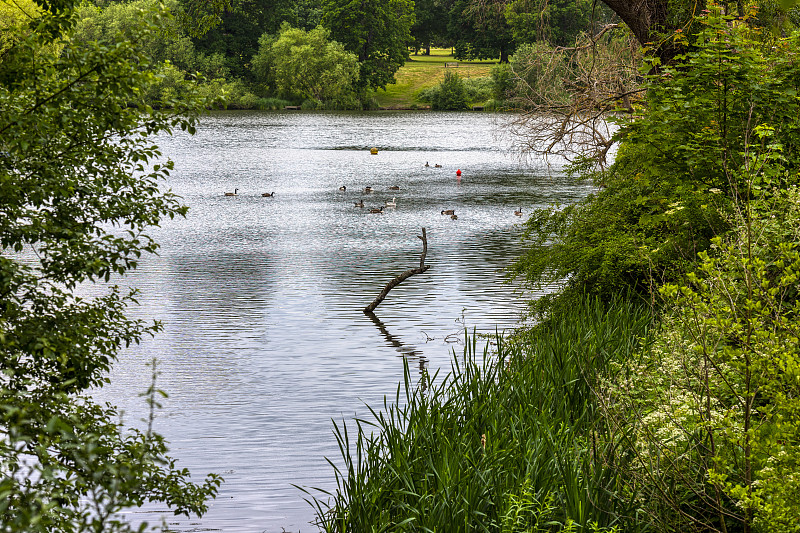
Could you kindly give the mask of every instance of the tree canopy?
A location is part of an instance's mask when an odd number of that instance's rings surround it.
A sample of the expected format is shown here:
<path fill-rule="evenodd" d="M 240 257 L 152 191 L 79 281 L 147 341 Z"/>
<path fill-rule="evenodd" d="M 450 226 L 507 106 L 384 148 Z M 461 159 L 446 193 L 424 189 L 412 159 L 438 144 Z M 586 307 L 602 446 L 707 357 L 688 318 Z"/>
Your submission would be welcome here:
<path fill-rule="evenodd" d="M 341 43 L 328 40 L 329 32 L 324 28 L 318 27 L 308 32 L 285 23 L 276 40 L 266 35 L 261 38 L 259 52 L 253 57 L 253 66 L 259 79 L 274 86 L 279 95 L 290 98 L 313 99 L 319 101 L 329 101 L 342 100 L 353 97 L 355 86 L 359 76 L 359 65 L 355 54 L 345 51 Z"/>
<path fill-rule="evenodd" d="M 499 58 L 501 62 L 507 62 L 515 46 L 510 27 L 506 18 L 505 2 L 487 2 L 468 0 L 455 0 L 452 4 L 449 11 L 448 33 L 454 44 L 455 56 L 460 59 L 486 59 Z"/>
<path fill-rule="evenodd" d="M 325 0 L 324 6 L 323 25 L 330 30 L 333 39 L 344 44 L 345 49 L 356 54 L 360 63 L 360 85 L 364 88 L 383 88 L 394 80 L 394 74 L 405 62 L 409 56 L 408 47 L 413 41 L 410 31 L 414 21 L 414 4 L 412 0 Z"/>
<path fill-rule="evenodd" d="M 213 474 L 200 484 L 191 483 L 189 471 L 179 468 L 167 454 L 166 442 L 151 428 L 137 430 L 124 428 L 114 407 L 97 405 L 86 392 L 103 384 L 119 351 L 160 330 L 160 324 L 128 319 L 125 308 L 137 301 L 135 291 L 122 290 L 110 281 L 136 266 L 142 254 L 154 253 L 158 246 L 146 233 L 164 217 L 181 216 L 187 208 L 161 183 L 173 167 L 150 141 L 152 134 L 179 129 L 193 131 L 198 111 L 210 103 L 196 97 L 168 100 L 164 110 L 154 110 L 143 101 L 143 95 L 156 78 L 143 43 L 165 27 L 164 12 L 146 11 L 110 39 L 75 42 L 70 39 L 76 7 L 68 0 L 45 2 L 4 28 L 4 49 L 0 59 L 0 293 L 0 523 L 4 532 L 61 531 L 131 531 L 116 515 L 119 510 L 148 501 L 164 502 L 177 513 L 202 514 L 207 509 L 206 499 L 215 495 L 221 479 Z M 83 296 L 80 288 L 95 284 L 98 296 Z M 148 396 L 153 407 L 158 393 L 154 386 Z"/>

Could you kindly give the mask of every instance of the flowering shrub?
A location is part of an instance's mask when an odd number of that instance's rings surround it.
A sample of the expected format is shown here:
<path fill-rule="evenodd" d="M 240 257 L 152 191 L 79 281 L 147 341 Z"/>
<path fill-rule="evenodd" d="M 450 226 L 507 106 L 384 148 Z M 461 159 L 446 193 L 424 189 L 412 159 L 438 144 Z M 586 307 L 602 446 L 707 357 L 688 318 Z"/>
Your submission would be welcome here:
<path fill-rule="evenodd" d="M 741 174 L 749 174 L 747 196 L 753 200 L 739 205 L 733 224 L 735 231 L 725 238 L 715 238 L 709 252 L 700 252 L 697 266 L 683 282 L 666 284 L 659 290 L 668 308 L 659 337 L 642 357 L 619 365 L 619 377 L 604 384 L 607 414 L 620 426 L 631 427 L 630 440 L 637 459 L 630 471 L 632 483 L 643 494 L 642 503 L 663 524 L 679 520 L 722 530 L 736 522 L 747 531 L 800 531 L 800 292 L 800 188 L 785 185 L 774 165 L 780 160 L 778 145 L 766 145 L 770 153 L 752 156 Z"/>

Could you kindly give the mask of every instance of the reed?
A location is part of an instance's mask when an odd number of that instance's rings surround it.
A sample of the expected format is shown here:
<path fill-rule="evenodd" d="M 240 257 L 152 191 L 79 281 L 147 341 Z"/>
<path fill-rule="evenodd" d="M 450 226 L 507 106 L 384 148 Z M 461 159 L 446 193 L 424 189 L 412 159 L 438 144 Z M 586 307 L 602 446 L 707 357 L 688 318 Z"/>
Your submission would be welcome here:
<path fill-rule="evenodd" d="M 596 531 L 633 530 L 631 518 L 636 509 L 632 498 L 622 492 L 617 472 L 604 458 L 621 455 L 613 449 L 624 441 L 605 425 L 595 406 L 594 388 L 600 375 L 609 371 L 613 360 L 631 357 L 647 333 L 650 317 L 646 312 L 622 301 L 607 307 L 587 298 L 585 304 L 530 331 L 519 333 L 509 340 L 498 334 L 493 348 L 488 343 L 479 350 L 475 333 L 467 335 L 463 355 L 453 357 L 451 372 L 443 377 L 425 375 L 415 383 L 407 366 L 393 401 L 385 398 L 380 409 L 368 406 L 370 417 L 333 424 L 341 455 L 340 462 L 330 460 L 338 488 L 309 500 L 316 510 L 320 527 L 327 532 L 400 531 Z"/>

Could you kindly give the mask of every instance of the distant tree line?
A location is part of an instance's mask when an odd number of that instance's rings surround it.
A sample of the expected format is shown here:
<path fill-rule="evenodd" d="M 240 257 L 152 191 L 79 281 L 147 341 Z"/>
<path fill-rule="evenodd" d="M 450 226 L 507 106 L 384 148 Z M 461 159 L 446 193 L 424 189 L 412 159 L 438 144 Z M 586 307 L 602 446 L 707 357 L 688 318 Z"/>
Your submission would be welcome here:
<path fill-rule="evenodd" d="M 452 48 L 457 60 L 496 59 L 505 64 L 519 46 L 541 41 L 557 46 L 572 44 L 578 35 L 606 23 L 613 15 L 611 11 L 588 0 L 416 0 L 363 0 L 359 2 L 340 0 L 165 0 L 173 17 L 168 29 L 151 38 L 147 45 L 153 57 L 163 63 L 161 82 L 148 97 L 156 106 L 174 96 L 181 80 L 196 77 L 208 94 L 226 94 L 229 107 L 270 108 L 290 103 L 307 107 L 354 108 L 371 107 L 371 92 L 394 82 L 394 75 L 412 53 L 429 54 L 431 46 Z M 152 9 L 155 0 L 98 0 L 83 6 L 73 38 L 78 42 L 106 41 L 122 28 L 131 27 L 142 9 Z"/>

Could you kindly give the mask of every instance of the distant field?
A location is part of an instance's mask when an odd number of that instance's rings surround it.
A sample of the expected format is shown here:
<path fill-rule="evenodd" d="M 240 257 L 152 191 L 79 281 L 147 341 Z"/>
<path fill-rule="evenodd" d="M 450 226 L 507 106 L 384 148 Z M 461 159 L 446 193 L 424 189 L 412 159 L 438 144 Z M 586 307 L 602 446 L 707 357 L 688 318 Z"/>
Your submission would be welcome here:
<path fill-rule="evenodd" d="M 397 83 L 387 86 L 386 90 L 377 90 L 376 96 L 379 106 L 389 108 L 408 108 L 413 105 L 426 106 L 415 98 L 422 89 L 438 84 L 442 81 L 445 71 L 445 63 L 456 63 L 452 56 L 451 49 L 432 49 L 430 56 L 412 54 L 410 59 L 396 74 Z M 463 78 L 488 76 L 491 67 L 498 62 L 491 60 L 485 61 L 458 61 L 458 67 L 453 69 Z"/>

